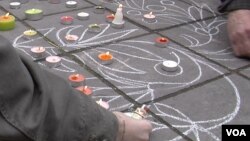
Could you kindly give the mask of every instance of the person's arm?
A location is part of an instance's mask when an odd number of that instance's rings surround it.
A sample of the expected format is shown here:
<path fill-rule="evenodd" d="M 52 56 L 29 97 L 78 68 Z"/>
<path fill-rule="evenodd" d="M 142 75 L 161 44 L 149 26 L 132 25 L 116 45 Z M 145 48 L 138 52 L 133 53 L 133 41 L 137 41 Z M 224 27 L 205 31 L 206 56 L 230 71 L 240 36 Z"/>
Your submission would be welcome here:
<path fill-rule="evenodd" d="M 19 56 L 13 47 L 7 40 L 0 36 L 0 116 L 0 140 L 36 141 L 82 141 L 101 140 L 105 139 L 111 141 L 115 141 L 118 131 L 118 121 L 116 117 L 113 113 L 106 110 L 98 105 L 90 98 L 73 89 L 66 81 L 40 68 L 39 66 L 23 56 Z"/>
<path fill-rule="evenodd" d="M 228 35 L 235 54 L 236 56 L 241 57 L 245 57 L 250 58 L 250 0 L 222 0 L 222 4 L 219 6 L 218 10 L 221 12 L 229 12 L 228 19 L 227 30 L 228 28 Z"/>
<path fill-rule="evenodd" d="M 146 120 L 140 120 L 140 121 L 127 117 L 123 113 L 117 112 L 113 113 L 101 107 L 93 100 L 89 97 L 72 88 L 66 81 L 51 73 L 42 69 L 36 64 L 27 58 L 20 52 L 20 57 L 12 46 L 7 40 L 0 36 L 0 119 L 0 140 L 3 141 L 145 141 L 149 140 L 149 136 L 152 129 L 151 123 Z"/>

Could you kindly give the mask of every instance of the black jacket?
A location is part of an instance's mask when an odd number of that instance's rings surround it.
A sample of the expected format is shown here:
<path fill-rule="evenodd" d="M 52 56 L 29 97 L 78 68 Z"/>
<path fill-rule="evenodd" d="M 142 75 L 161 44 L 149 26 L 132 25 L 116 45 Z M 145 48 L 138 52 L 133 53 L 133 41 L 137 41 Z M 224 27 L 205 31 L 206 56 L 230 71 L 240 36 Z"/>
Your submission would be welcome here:
<path fill-rule="evenodd" d="M 106 139 L 110 141 L 115 140 L 118 127 L 117 119 L 112 113 L 100 107 L 90 98 L 73 89 L 66 81 L 42 69 L 37 65 L 22 55 L 19 55 L 7 40 L 0 36 L 0 116 L 0 141 L 76 141 L 101 140 Z"/>
<path fill-rule="evenodd" d="M 218 8 L 218 11 L 221 12 L 229 12 L 234 10 L 245 9 L 250 9 L 250 0 L 221 0 L 221 4 Z"/>

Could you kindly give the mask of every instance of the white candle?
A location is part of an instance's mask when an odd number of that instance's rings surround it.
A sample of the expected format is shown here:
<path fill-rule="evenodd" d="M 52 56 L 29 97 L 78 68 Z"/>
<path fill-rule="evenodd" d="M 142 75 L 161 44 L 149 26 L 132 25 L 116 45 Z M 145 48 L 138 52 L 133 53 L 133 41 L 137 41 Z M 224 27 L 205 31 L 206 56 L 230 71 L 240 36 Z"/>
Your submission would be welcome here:
<path fill-rule="evenodd" d="M 162 65 L 162 69 L 166 71 L 172 72 L 177 70 L 178 68 L 178 63 L 174 61 L 170 60 L 165 60 L 167 61 L 163 61 Z"/>
<path fill-rule="evenodd" d="M 80 20 L 87 20 L 89 17 L 89 13 L 83 12 L 81 12 L 77 14 L 77 18 Z"/>
<path fill-rule="evenodd" d="M 10 5 L 9 5 L 11 9 L 19 9 L 21 7 L 21 3 L 19 2 L 11 2 Z"/>
<path fill-rule="evenodd" d="M 77 2 L 75 1 L 67 1 L 66 3 L 66 7 L 69 8 L 73 8 L 77 7 Z"/>
<path fill-rule="evenodd" d="M 156 16 L 151 13 L 153 12 L 148 13 L 150 14 L 145 14 L 144 16 L 144 20 L 147 22 L 151 22 L 149 23 L 155 22 L 155 18 Z"/>
<path fill-rule="evenodd" d="M 44 56 L 45 52 L 45 48 L 43 47 L 32 47 L 31 50 L 33 57 L 38 58 L 40 58 Z"/>
<path fill-rule="evenodd" d="M 109 109 L 109 104 L 101 99 L 98 101 L 95 102 L 104 108 L 107 109 Z"/>
<path fill-rule="evenodd" d="M 112 20 L 112 24 L 117 25 L 124 24 L 122 10 L 122 5 L 120 4 L 118 8 L 116 10 L 115 17 L 113 21 Z"/>
<path fill-rule="evenodd" d="M 78 39 L 79 37 L 76 35 L 71 35 L 69 34 L 65 36 L 66 41 L 68 41 L 70 43 L 75 43 Z"/>
<path fill-rule="evenodd" d="M 58 67 L 60 65 L 61 61 L 61 57 L 57 56 L 50 56 L 46 57 L 47 66 L 51 68 L 56 67 Z"/>

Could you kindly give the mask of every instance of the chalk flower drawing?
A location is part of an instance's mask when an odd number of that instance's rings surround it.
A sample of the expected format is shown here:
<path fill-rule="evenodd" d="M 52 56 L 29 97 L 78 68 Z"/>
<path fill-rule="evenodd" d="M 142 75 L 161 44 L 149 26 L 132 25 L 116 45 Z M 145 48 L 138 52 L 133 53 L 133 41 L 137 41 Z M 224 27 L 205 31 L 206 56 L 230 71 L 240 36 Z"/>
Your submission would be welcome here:
<path fill-rule="evenodd" d="M 115 44 L 111 44 L 109 48 L 99 47 L 89 51 L 85 51 L 75 55 L 79 59 L 86 64 L 96 68 L 97 71 L 108 80 L 115 84 L 120 89 L 133 98 L 138 101 L 152 100 L 157 97 L 155 94 L 159 87 L 163 87 L 167 90 L 174 90 L 190 86 L 202 79 L 204 66 L 208 69 L 210 69 L 218 74 L 224 74 L 208 63 L 198 59 L 190 54 L 173 46 L 168 47 L 170 54 L 165 55 L 147 50 L 144 46 L 153 45 L 154 42 L 134 40 L 130 40 Z M 214 134 L 212 130 L 219 128 L 223 124 L 230 122 L 238 113 L 240 106 L 240 97 L 237 88 L 230 78 L 226 76 L 223 79 L 225 85 L 229 86 L 232 90 L 232 98 L 235 106 L 226 113 L 222 115 L 216 115 L 210 118 L 208 114 L 208 119 L 194 119 L 195 114 L 191 116 L 186 114 L 182 109 L 178 109 L 171 105 L 160 103 L 155 103 L 151 104 L 151 108 L 156 110 L 156 114 L 171 122 L 173 126 L 181 131 L 186 135 L 193 135 L 196 141 L 202 140 L 202 136 L 206 135 L 212 140 L 220 140 L 218 136 Z M 187 9 L 178 6 L 177 2 L 173 0 L 160 0 L 158 5 L 147 5 L 145 0 L 127 0 L 121 1 L 115 0 L 112 4 L 117 5 L 121 2 L 127 10 L 127 14 L 133 16 L 141 16 L 152 11 L 158 18 L 154 24 L 163 24 L 174 25 L 198 19 L 203 19 L 204 9 L 210 13 L 215 14 L 207 5 L 202 5 L 198 8 L 190 5 Z M 66 49 L 75 49 L 88 47 L 94 45 L 100 45 L 104 43 L 111 42 L 124 37 L 136 31 L 137 29 L 124 30 L 117 32 L 108 33 L 110 26 L 109 24 L 101 24 L 103 31 L 96 34 L 87 34 L 88 29 L 81 25 L 63 27 L 56 31 L 55 35 L 60 46 Z M 185 29 L 192 32 L 197 36 L 192 36 L 184 33 L 179 35 L 187 41 L 190 48 L 202 48 L 214 41 L 213 37 L 219 33 L 219 27 L 226 22 L 215 18 L 210 21 L 202 21 L 189 25 L 193 28 L 187 28 Z M 43 38 L 39 37 L 29 40 L 23 40 L 22 34 L 13 41 L 13 46 L 19 49 L 30 56 L 30 48 L 33 46 L 39 46 L 39 42 Z M 114 57 L 116 63 L 109 66 L 105 66 L 99 63 L 96 57 L 98 53 L 108 51 L 117 54 Z M 168 73 L 164 72 L 159 68 L 162 61 L 171 59 L 179 62 L 179 71 L 172 73 Z M 166 134 L 170 132 L 168 127 L 151 119 L 154 126 L 153 130 L 154 134 Z M 66 73 L 69 72 L 75 72 L 76 70 L 67 64 L 75 62 L 64 58 L 64 63 L 58 68 L 53 68 L 58 71 Z M 119 95 L 114 95 L 110 94 L 105 96 L 99 95 L 95 97 L 108 99 L 109 104 L 114 103 L 119 100 L 124 99 Z M 78 35 L 79 39 L 74 43 L 68 43 L 63 38 L 68 34 Z M 217 55 L 229 54 L 229 49 L 224 49 L 214 52 L 203 50 L 203 53 Z M 114 107 L 110 110 L 119 110 L 133 106 L 125 101 L 116 107 Z M 107 87 L 93 86 L 95 92 L 101 93 L 105 91 L 111 91 L 111 88 Z M 55 47 L 47 46 L 47 55 L 57 55 Z M 56 29 L 54 28 L 38 30 L 46 36 Z M 181 136 L 176 135 L 165 140 L 173 141 L 182 140 Z M 191 72 L 184 66 L 182 59 L 191 66 L 192 70 Z M 145 60 L 150 67 L 143 67 Z M 90 81 L 95 81 L 96 78 L 86 78 Z M 156 76 L 154 78 L 146 76 Z M 204 38 L 201 41 L 199 37 Z"/>

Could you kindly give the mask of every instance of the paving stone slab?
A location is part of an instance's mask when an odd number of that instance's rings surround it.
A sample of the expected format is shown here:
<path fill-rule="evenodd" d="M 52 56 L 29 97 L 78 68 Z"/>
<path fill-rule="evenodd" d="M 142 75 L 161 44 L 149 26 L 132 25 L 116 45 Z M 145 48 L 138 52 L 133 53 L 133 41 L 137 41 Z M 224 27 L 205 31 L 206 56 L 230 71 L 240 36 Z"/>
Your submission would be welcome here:
<path fill-rule="evenodd" d="M 179 43 L 180 43 L 201 54 L 227 67 L 231 69 L 236 69 L 240 67 L 244 66 L 250 63 L 248 60 L 240 59 L 234 56 L 233 52 L 228 40 L 226 28 L 226 19 L 223 17 L 218 17 L 216 18 L 191 24 L 163 31 L 161 33 L 166 36 L 174 40 Z"/>
<path fill-rule="evenodd" d="M 250 81 L 244 78 L 237 75 L 230 75 L 200 87 L 162 101 L 152 104 L 150 109 L 155 113 L 160 116 L 166 121 L 175 127 L 179 130 L 184 134 L 186 134 L 195 141 L 202 140 L 208 140 L 210 141 L 221 140 L 221 125 L 228 124 L 249 124 L 250 119 L 249 104 L 248 100 L 250 97 L 249 93 Z"/>
<path fill-rule="evenodd" d="M 86 85 L 92 88 L 93 89 L 93 93 L 92 98 L 97 101 L 98 100 L 103 99 L 103 100 L 108 102 L 110 106 L 110 110 L 113 111 L 121 111 L 127 109 L 131 106 L 133 105 L 125 99 L 120 95 L 116 93 L 113 89 L 109 87 L 96 77 L 94 76 L 85 69 L 72 60 L 71 58 L 67 57 L 62 57 L 62 61 L 60 66 L 55 68 L 48 68 L 45 61 L 41 62 L 38 62 L 39 65 L 41 65 L 41 67 L 47 70 L 64 79 L 69 82 L 68 79 L 69 75 L 78 73 L 84 75 L 86 79 Z"/>
<path fill-rule="evenodd" d="M 116 29 L 111 26 L 111 24 L 110 24 L 105 21 L 105 16 L 110 13 L 106 11 L 106 13 L 104 14 L 95 14 L 93 8 L 88 8 L 90 9 L 85 9 L 83 10 L 66 13 L 53 15 L 44 17 L 44 19 L 39 21 L 28 21 L 29 24 L 38 30 L 50 29 L 50 33 L 48 33 L 47 37 L 57 44 L 61 46 L 66 51 L 70 51 L 81 48 L 85 48 L 90 46 L 99 45 L 110 42 L 114 42 L 114 41 L 128 38 L 136 36 L 143 34 L 147 32 L 136 26 L 128 22 L 125 23 L 124 28 L 120 29 Z M 60 18 L 63 16 L 71 16 L 75 18 L 74 23 L 71 25 L 62 25 L 60 22 Z M 102 31 L 98 33 L 95 33 L 89 32 L 88 27 L 91 24 L 100 24 Z M 81 21 L 81 20 L 76 19 L 76 15 L 80 12 L 86 12 L 90 14 L 90 16 L 88 20 Z M 79 38 L 77 42 L 75 43 L 70 43 L 65 40 L 65 36 L 67 35 L 70 34 L 77 35 Z M 54 19 L 55 20 L 50 20 L 50 19 Z"/>
<path fill-rule="evenodd" d="M 0 5 L 12 13 L 14 13 L 14 15 L 23 20 L 24 18 L 25 20 L 25 11 L 29 9 L 33 9 L 34 8 L 43 10 L 44 15 L 48 15 L 62 12 L 71 11 L 75 9 L 80 9 L 92 6 L 90 3 L 80 0 L 74 0 L 78 2 L 78 4 L 76 8 L 68 8 L 65 6 L 65 2 L 69 0 L 61 0 L 61 3 L 57 4 L 52 4 L 47 1 L 31 0 L 27 3 L 23 4 L 21 4 L 21 8 L 19 9 L 10 9 L 9 4 L 10 1 L 4 0 L 5 1 L 0 1 Z"/>
<path fill-rule="evenodd" d="M 99 0 L 94 0 L 90 2 L 93 2 L 99 5 L 103 3 L 108 8 L 113 10 L 115 12 L 119 4 L 123 4 L 123 14 L 128 18 L 138 23 L 151 29 L 158 29 L 165 28 L 187 23 L 193 21 L 199 20 L 208 17 L 214 16 L 214 14 L 209 12 L 204 8 L 200 8 L 186 3 L 181 1 L 181 0 L 148 0 L 123 0 L 125 1 L 114 0 L 113 2 L 102 0 L 105 2 L 103 2 Z M 156 21 L 152 23 L 150 23 L 144 20 L 143 15 L 149 13 L 152 12 L 156 17 Z"/>
<path fill-rule="evenodd" d="M 215 77 L 224 73 L 225 70 L 197 56 L 175 44 L 170 42 L 167 48 L 159 48 L 154 45 L 154 39 L 159 36 L 151 35 L 137 38 L 98 48 L 76 53 L 76 56 L 89 66 L 126 93 L 128 95 L 137 101 L 142 102 L 153 100 L 171 93 Z M 167 72 L 162 69 L 162 62 L 166 60 L 173 60 L 180 64 L 177 71 L 173 72 Z M 99 53 L 110 52 L 114 57 L 113 63 L 109 65 L 102 65 L 97 56 Z"/>

